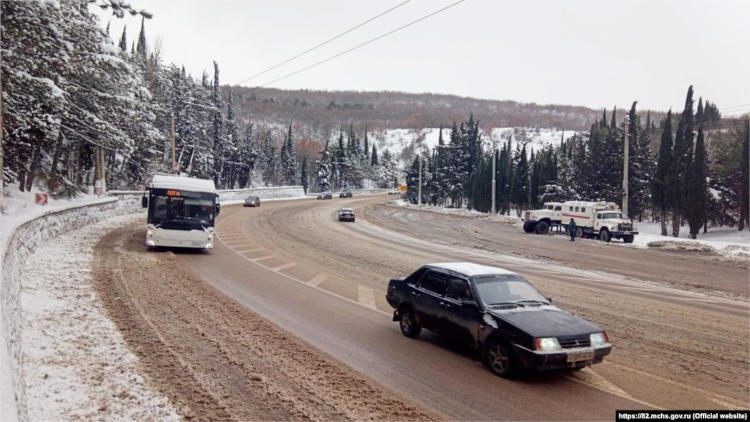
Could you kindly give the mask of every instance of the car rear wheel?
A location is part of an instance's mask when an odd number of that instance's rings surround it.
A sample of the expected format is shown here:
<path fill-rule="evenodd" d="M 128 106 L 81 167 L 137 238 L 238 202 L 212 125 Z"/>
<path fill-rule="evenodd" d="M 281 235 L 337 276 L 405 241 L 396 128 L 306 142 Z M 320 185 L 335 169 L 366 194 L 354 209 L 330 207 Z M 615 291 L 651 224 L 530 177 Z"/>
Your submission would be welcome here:
<path fill-rule="evenodd" d="M 416 320 L 414 313 L 411 309 L 404 309 L 399 316 L 399 324 L 401 331 L 403 335 L 409 338 L 415 338 L 419 335 L 421 331 L 421 327 Z"/>
<path fill-rule="evenodd" d="M 507 377 L 513 374 L 513 366 L 508 346 L 503 342 L 499 340 L 491 340 L 485 348 L 484 359 L 485 363 L 493 374 L 503 377 Z"/>

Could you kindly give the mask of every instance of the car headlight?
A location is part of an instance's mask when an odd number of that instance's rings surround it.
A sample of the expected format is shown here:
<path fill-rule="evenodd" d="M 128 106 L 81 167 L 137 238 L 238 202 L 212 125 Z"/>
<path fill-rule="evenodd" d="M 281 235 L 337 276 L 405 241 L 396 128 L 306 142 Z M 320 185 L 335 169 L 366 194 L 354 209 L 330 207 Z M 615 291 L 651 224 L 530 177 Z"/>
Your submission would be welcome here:
<path fill-rule="evenodd" d="M 598 332 L 600 333 L 596 333 L 590 334 L 590 344 L 594 347 L 603 345 L 608 342 L 608 338 L 605 332 Z"/>
<path fill-rule="evenodd" d="M 536 350 L 545 351 L 560 351 L 561 347 L 556 337 L 549 337 L 547 338 L 535 338 L 535 346 Z"/>
<path fill-rule="evenodd" d="M 153 230 L 151 229 L 147 229 L 147 233 L 146 233 L 149 238 L 153 236 Z"/>

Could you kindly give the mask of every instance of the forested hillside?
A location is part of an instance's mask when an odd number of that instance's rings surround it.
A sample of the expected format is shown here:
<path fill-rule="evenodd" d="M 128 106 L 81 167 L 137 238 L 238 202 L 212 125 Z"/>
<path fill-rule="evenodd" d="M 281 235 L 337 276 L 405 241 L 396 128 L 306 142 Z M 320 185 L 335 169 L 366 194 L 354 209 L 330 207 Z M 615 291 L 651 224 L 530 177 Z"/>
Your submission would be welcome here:
<path fill-rule="evenodd" d="M 301 90 L 283 90 L 268 88 L 229 87 L 224 86 L 225 95 L 230 89 L 234 94 L 238 114 L 244 119 L 257 119 L 281 122 L 294 121 L 312 129 L 310 134 L 325 138 L 342 124 L 353 123 L 362 127 L 366 125 L 372 129 L 411 129 L 436 128 L 451 122 L 460 121 L 472 113 L 483 128 L 512 127 L 555 128 L 565 130 L 586 130 L 600 112 L 586 107 L 565 105 L 542 105 L 509 101 L 490 100 L 429 93 L 419 94 L 396 92 L 321 91 Z M 662 117 L 661 112 L 654 117 Z"/>
<path fill-rule="evenodd" d="M 634 102 L 624 121 L 618 120 L 614 111 L 608 116 L 606 112 L 590 126 L 588 131 L 576 134 L 559 145 L 533 150 L 524 142 L 513 142 L 510 136 L 495 154 L 483 147 L 483 134 L 473 116 L 458 125 L 454 124 L 446 141 L 441 137 L 437 146 L 415 158 L 407 173 L 408 197 L 413 203 L 418 203 L 421 179 L 421 202 L 436 205 L 448 204 L 486 212 L 490 210 L 492 199 L 492 161 L 495 160 L 497 188 L 495 194 L 498 213 L 510 213 L 512 209 L 521 217 L 523 210 L 539 208 L 546 201 L 597 200 L 621 203 L 623 195 L 624 139 L 628 136 L 629 156 L 628 165 L 629 215 L 639 220 L 650 217 L 661 222 L 663 235 L 668 234 L 667 223 L 672 221 L 670 233 L 677 238 L 684 223 L 688 223 L 690 236 L 694 238 L 709 226 L 737 226 L 741 231 L 748 222 L 750 168 L 748 150 L 750 143 L 750 123 L 746 120 L 722 120 L 715 105 L 700 99 L 695 107 L 692 85 L 688 90 L 683 111 L 676 117 L 670 112 L 657 123 L 649 113 L 642 122 Z"/>

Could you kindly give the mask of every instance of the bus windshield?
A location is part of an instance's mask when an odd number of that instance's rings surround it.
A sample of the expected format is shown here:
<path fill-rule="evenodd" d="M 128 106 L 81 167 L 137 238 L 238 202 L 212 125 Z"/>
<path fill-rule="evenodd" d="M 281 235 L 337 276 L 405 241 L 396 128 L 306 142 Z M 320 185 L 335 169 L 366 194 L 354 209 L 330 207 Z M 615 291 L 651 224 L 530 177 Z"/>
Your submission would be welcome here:
<path fill-rule="evenodd" d="M 209 193 L 167 190 L 163 189 L 152 189 L 149 204 L 148 223 L 163 229 L 188 230 L 199 230 L 208 228 L 214 225 L 215 200 L 214 195 Z"/>

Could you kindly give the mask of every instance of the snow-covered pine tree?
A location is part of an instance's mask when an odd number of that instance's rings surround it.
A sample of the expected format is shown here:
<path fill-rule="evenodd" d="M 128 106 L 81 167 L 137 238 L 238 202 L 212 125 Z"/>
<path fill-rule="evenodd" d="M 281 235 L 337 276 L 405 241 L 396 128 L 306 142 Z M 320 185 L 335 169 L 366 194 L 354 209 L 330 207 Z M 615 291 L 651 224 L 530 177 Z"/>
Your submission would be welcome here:
<path fill-rule="evenodd" d="M 226 146 L 223 137 L 223 122 L 218 64 L 215 60 L 214 63 L 213 103 L 215 110 L 212 117 L 213 123 L 213 130 L 212 134 L 213 142 L 213 158 L 214 168 L 212 176 L 217 187 L 222 188 L 224 185 L 221 177 L 223 170 L 225 158 Z"/>
<path fill-rule="evenodd" d="M 294 185 L 297 178 L 297 163 L 296 156 L 292 134 L 292 124 L 290 123 L 288 128 L 287 135 L 281 150 L 281 155 L 280 159 L 282 180 L 281 181 L 283 185 Z"/>
<path fill-rule="evenodd" d="M 331 190 L 331 183 L 330 179 L 332 170 L 331 165 L 331 159 L 329 149 L 329 143 L 327 140 L 324 148 L 320 151 L 321 157 L 318 163 L 318 167 L 316 175 L 316 187 L 320 193 Z"/>
<path fill-rule="evenodd" d="M 241 189 L 252 186 L 254 167 L 259 154 L 255 145 L 254 139 L 253 124 L 249 123 L 246 129 L 244 139 L 240 151 L 240 162 L 241 164 L 238 179 L 239 188 Z"/>
<path fill-rule="evenodd" d="M 240 157 L 240 148 L 241 140 L 239 132 L 239 128 L 235 118 L 233 106 L 233 93 L 231 89 L 228 94 L 226 120 L 226 133 L 224 138 L 225 146 L 224 154 L 225 156 L 225 165 L 222 178 L 226 187 L 231 189 L 235 187 L 242 165 Z"/>

